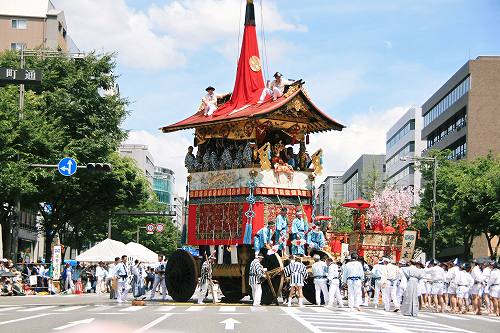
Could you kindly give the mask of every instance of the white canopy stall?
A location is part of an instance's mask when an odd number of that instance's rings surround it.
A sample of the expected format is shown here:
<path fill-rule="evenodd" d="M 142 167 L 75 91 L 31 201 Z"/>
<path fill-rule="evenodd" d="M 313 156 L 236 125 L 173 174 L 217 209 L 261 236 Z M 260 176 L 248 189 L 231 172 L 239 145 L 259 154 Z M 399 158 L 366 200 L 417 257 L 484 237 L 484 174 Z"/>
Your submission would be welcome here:
<path fill-rule="evenodd" d="M 133 242 L 129 242 L 126 246 L 130 252 L 132 252 L 136 258 L 140 260 L 145 263 L 154 263 L 158 261 L 158 254 L 143 245 Z"/>
<path fill-rule="evenodd" d="M 126 255 L 129 257 L 134 257 L 138 258 L 124 243 L 110 239 L 105 239 L 86 251 L 77 256 L 75 260 L 82 262 L 90 262 L 94 263 L 102 261 L 103 262 L 114 262 L 115 257 L 121 257 L 122 255 Z"/>

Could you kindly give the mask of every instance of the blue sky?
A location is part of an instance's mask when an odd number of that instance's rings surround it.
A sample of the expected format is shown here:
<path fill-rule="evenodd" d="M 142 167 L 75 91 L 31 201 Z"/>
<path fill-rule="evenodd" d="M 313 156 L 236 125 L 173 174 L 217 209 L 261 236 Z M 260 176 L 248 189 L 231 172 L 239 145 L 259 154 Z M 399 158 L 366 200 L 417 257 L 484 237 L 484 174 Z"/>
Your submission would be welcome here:
<path fill-rule="evenodd" d="M 383 152 L 385 131 L 409 105 L 420 105 L 469 59 L 482 55 L 500 55 L 500 1 L 490 0 L 353 1 L 313 0 L 264 0 L 263 12 L 269 72 L 279 71 L 291 78 L 303 78 L 316 104 L 332 117 L 351 128 L 361 128 L 364 137 L 335 134 L 330 139 L 349 148 L 349 154 L 338 148 L 332 148 L 332 166 L 328 170 L 344 170 L 362 153 Z M 123 126 L 133 131 L 132 141 L 143 140 L 154 148 L 156 160 L 170 164 L 185 152 L 173 154 L 163 151 L 166 141 L 185 144 L 191 140 L 191 132 L 185 131 L 173 136 L 158 133 L 158 127 L 180 120 L 194 113 L 206 86 L 213 85 L 221 92 L 232 90 L 236 68 L 241 0 L 188 0 L 166 1 L 126 0 L 88 1 L 56 0 L 56 4 L 65 11 L 70 35 L 83 50 L 118 51 L 118 70 L 121 93 L 131 100 L 130 115 Z M 261 14 L 260 0 L 255 0 L 258 22 Z M 351 142 L 357 138 L 368 140 L 373 133 L 373 142 Z M 173 171 L 181 172 L 181 167 L 175 166 Z M 369 124 L 363 124 L 363 119 L 368 119 Z"/>

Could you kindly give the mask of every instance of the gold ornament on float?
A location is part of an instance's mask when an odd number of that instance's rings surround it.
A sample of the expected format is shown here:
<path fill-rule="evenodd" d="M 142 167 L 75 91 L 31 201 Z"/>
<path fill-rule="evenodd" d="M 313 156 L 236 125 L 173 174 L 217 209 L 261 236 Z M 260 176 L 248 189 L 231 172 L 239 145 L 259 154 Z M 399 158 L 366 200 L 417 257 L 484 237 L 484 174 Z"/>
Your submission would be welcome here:
<path fill-rule="evenodd" d="M 261 70 L 262 66 L 260 59 L 256 56 L 251 56 L 249 60 L 249 64 L 252 71 L 257 72 Z"/>

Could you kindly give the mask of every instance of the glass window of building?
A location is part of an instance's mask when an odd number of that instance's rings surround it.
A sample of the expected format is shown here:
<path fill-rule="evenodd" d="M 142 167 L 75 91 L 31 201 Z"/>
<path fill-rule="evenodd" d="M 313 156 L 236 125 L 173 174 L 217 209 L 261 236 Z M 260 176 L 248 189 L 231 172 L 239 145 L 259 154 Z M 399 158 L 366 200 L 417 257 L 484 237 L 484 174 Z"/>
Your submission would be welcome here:
<path fill-rule="evenodd" d="M 461 82 L 451 91 L 444 97 L 432 108 L 424 115 L 424 126 L 426 126 L 440 115 L 456 102 L 460 98 L 470 90 L 470 76 L 468 76 Z"/>
<path fill-rule="evenodd" d="M 27 29 L 27 21 L 23 19 L 12 19 L 11 25 L 13 29 Z"/>
<path fill-rule="evenodd" d="M 360 197 L 359 192 L 359 186 L 358 182 L 359 176 L 357 170 L 344 184 L 344 189 L 345 197 L 346 201 L 354 200 Z"/>

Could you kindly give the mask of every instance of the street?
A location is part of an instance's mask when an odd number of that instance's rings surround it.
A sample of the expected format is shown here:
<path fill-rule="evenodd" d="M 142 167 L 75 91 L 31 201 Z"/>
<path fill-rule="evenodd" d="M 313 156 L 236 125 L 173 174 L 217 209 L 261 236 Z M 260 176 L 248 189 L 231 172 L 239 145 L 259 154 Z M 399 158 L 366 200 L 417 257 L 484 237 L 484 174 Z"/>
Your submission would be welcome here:
<path fill-rule="evenodd" d="M 147 302 L 146 306 L 133 306 L 129 303 L 119 305 L 110 301 L 106 295 L 99 296 L 95 295 L 69 296 L 52 296 L 13 298 L 3 298 L 0 307 L 0 332 L 18 333 L 31 332 L 35 329 L 37 333 L 62 331 L 67 332 L 104 332 L 221 332 L 225 331 L 246 332 L 272 331 L 301 332 L 396 332 L 401 333 L 412 332 L 479 332 L 484 333 L 497 331 L 500 323 L 500 318 L 495 317 L 431 313 L 423 311 L 417 318 L 405 317 L 398 313 L 389 312 L 364 307 L 362 312 L 351 312 L 347 309 L 329 309 L 315 306 L 297 307 L 272 306 L 262 307 L 253 307 L 248 304 L 212 304 L 198 305 L 186 303 L 162 302 Z"/>

